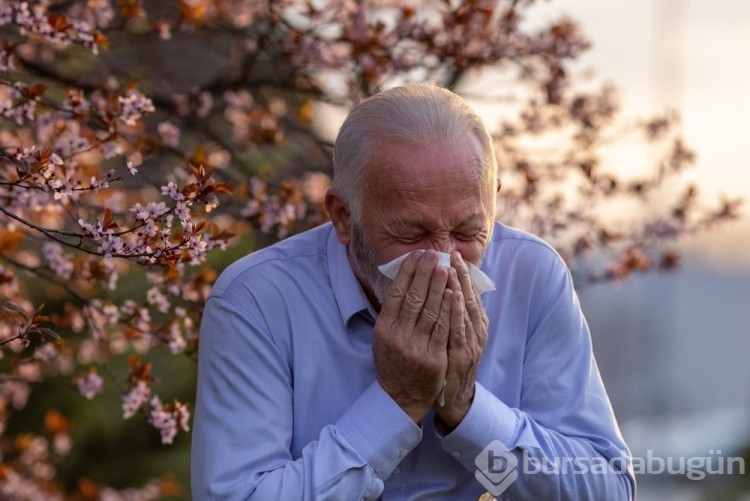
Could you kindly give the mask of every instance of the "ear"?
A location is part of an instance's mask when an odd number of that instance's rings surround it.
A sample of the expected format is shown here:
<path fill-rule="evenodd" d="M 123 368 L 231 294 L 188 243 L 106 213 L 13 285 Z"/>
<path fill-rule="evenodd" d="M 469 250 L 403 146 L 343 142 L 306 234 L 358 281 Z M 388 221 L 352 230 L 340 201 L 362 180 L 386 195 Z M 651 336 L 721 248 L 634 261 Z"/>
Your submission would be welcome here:
<path fill-rule="evenodd" d="M 325 197 L 325 207 L 337 234 L 338 239 L 342 245 L 347 246 L 351 239 L 351 215 L 347 205 L 340 193 L 338 189 L 334 187 L 330 187 L 327 191 Z"/>

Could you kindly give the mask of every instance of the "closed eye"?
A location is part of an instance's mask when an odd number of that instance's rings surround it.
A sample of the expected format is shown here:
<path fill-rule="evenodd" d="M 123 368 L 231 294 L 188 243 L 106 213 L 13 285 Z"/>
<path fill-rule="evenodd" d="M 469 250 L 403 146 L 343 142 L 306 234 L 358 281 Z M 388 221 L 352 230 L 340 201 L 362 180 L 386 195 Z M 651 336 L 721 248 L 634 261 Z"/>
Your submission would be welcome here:
<path fill-rule="evenodd" d="M 414 244 L 419 242 L 423 240 L 424 236 L 422 235 L 418 235 L 420 236 L 399 236 L 398 239 L 401 242 L 407 244 Z"/>
<path fill-rule="evenodd" d="M 479 233 L 474 233 L 470 234 L 466 233 L 453 233 L 453 237 L 459 240 L 464 241 L 471 241 L 476 239 Z"/>

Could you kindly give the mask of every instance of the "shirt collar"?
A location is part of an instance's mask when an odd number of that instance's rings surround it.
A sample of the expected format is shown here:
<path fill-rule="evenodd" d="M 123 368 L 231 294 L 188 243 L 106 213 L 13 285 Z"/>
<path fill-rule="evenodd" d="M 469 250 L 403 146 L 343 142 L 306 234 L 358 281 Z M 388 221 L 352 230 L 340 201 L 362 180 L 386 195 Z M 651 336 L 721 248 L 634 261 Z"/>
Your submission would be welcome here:
<path fill-rule="evenodd" d="M 348 256 L 346 247 L 339 242 L 335 229 L 331 226 L 327 247 L 328 268 L 330 281 L 333 291 L 344 325 L 351 332 L 350 322 L 353 317 L 361 312 L 367 312 L 374 320 L 376 316 L 362 287 L 353 272 Z"/>

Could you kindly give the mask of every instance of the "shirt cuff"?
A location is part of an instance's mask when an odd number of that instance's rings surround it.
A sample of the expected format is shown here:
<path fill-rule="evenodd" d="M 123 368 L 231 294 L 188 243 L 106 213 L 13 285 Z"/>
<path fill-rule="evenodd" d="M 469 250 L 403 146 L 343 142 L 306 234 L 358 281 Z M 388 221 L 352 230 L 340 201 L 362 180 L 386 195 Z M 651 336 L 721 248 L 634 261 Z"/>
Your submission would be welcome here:
<path fill-rule="evenodd" d="M 350 444 L 357 453 L 384 479 L 388 477 L 405 456 L 419 444 L 422 438 L 422 430 L 398 405 L 385 391 L 378 382 L 374 382 L 358 399 L 339 420 L 336 425 L 337 430 Z"/>
<path fill-rule="evenodd" d="M 498 440 L 510 450 L 515 449 L 520 422 L 519 418 L 515 412 L 497 397 L 478 383 L 475 383 L 475 395 L 469 411 L 459 425 L 450 433 L 441 438 L 441 447 L 459 461 L 466 467 L 471 470 L 475 469 L 474 460 L 491 442 Z"/>

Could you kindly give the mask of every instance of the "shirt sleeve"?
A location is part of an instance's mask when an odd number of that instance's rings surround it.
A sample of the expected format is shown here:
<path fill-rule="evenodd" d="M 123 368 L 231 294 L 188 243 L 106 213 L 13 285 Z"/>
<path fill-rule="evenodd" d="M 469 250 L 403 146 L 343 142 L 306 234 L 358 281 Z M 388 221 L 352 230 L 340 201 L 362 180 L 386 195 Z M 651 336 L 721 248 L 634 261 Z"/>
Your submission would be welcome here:
<path fill-rule="evenodd" d="M 256 319 L 246 307 L 240 308 L 224 297 L 213 296 L 207 301 L 201 328 L 196 404 L 191 459 L 191 483 L 193 498 L 202 500 L 291 499 L 378 499 L 384 488 L 384 482 L 405 455 L 419 444 L 423 432 L 397 405 L 375 381 L 335 423 L 324 427 L 317 440 L 304 447 L 300 457 L 293 457 L 290 451 L 293 429 L 293 379 L 287 360 L 274 343 L 264 324 Z M 388 423 L 377 427 L 373 423 Z"/>
<path fill-rule="evenodd" d="M 475 396 L 468 414 L 455 430 L 441 439 L 441 446 L 475 476 L 491 494 L 501 494 L 522 499 L 621 500 L 634 499 L 635 484 L 630 453 L 621 436 L 593 356 L 589 331 L 573 288 L 567 267 L 560 261 L 553 266 L 546 292 L 539 291 L 542 306 L 527 335 L 520 403 L 519 408 L 511 408 L 478 382 L 475 387 Z M 507 471 L 499 470 L 502 463 Z"/>

